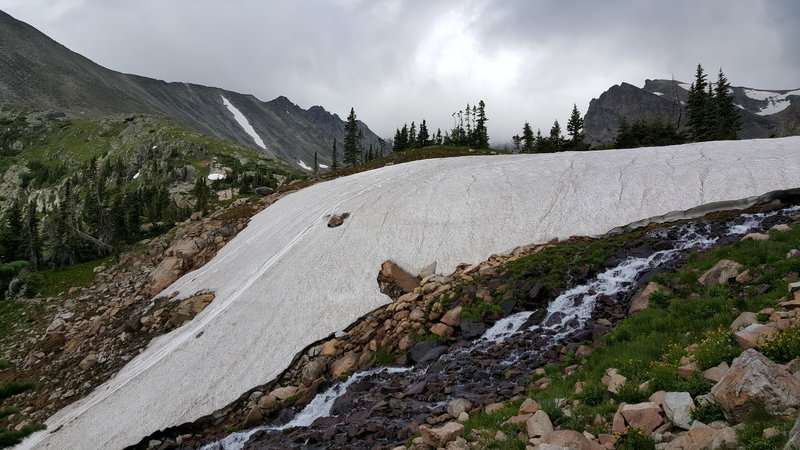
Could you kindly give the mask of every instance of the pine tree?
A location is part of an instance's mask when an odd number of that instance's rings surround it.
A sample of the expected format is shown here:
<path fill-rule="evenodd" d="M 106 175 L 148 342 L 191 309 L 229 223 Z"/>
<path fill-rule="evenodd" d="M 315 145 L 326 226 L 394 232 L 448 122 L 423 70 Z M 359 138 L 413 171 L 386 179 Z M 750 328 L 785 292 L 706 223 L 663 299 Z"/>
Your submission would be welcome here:
<path fill-rule="evenodd" d="M 486 123 L 488 119 L 485 112 L 485 104 L 483 100 L 480 100 L 477 108 L 475 111 L 476 116 L 477 116 L 474 134 L 475 134 L 474 145 L 480 148 L 488 148 L 489 144 L 489 138 Z"/>
<path fill-rule="evenodd" d="M 525 122 L 523 127 L 522 142 L 521 153 L 534 153 L 534 148 L 535 140 L 530 124 L 527 122 Z"/>
<path fill-rule="evenodd" d="M 585 142 L 585 136 L 582 132 L 584 125 L 584 121 L 576 105 L 574 103 L 572 112 L 567 125 L 567 130 L 570 137 L 567 147 L 569 149 L 579 151 L 588 149 L 588 146 Z"/>
<path fill-rule="evenodd" d="M 714 89 L 713 106 L 716 117 L 714 138 L 718 140 L 728 140 L 737 139 L 739 129 L 741 128 L 741 123 L 738 109 L 734 103 L 734 97 L 730 90 L 730 85 L 721 68 L 718 74 L 718 80 Z"/>
<path fill-rule="evenodd" d="M 520 153 L 521 151 L 521 143 L 522 139 L 519 135 L 516 135 L 512 136 L 513 147 L 513 151 L 516 153 Z"/>
<path fill-rule="evenodd" d="M 332 157 L 331 170 L 337 170 L 338 168 L 337 144 L 336 139 L 335 137 L 333 141 L 332 152 Z"/>
<path fill-rule="evenodd" d="M 691 129 L 692 137 L 694 141 L 705 141 L 713 138 L 714 128 L 710 122 L 713 117 L 712 106 L 712 97 L 709 93 L 708 89 L 710 88 L 706 80 L 706 75 L 703 70 L 702 66 L 698 63 L 695 80 L 690 88 L 686 105 L 688 117 L 688 122 Z"/>
<path fill-rule="evenodd" d="M 558 152 L 563 150 L 563 145 L 564 139 L 561 133 L 561 128 L 559 123 L 556 119 L 553 125 L 551 128 L 548 140 L 549 152 Z"/>
<path fill-rule="evenodd" d="M 2 225 L 0 227 L 0 263 L 8 263 L 12 261 L 21 260 L 25 260 L 24 243 L 22 234 L 23 228 L 23 221 L 21 203 L 18 201 L 13 201 L 3 217 Z"/>
<path fill-rule="evenodd" d="M 318 175 L 319 171 L 318 154 L 315 150 L 314 157 L 312 171 L 315 176 Z"/>
<path fill-rule="evenodd" d="M 39 233 L 39 221 L 37 216 L 36 203 L 32 200 L 28 203 L 23 226 L 23 236 L 26 256 L 32 270 L 37 271 L 42 261 L 42 256 L 41 239 Z"/>
<path fill-rule="evenodd" d="M 416 141 L 417 138 L 415 122 L 412 121 L 407 133 L 406 142 L 407 143 L 406 148 L 411 149 L 417 148 Z"/>
<path fill-rule="evenodd" d="M 350 167 L 356 167 L 359 163 L 359 153 L 358 128 L 356 120 L 356 115 L 352 107 L 350 113 L 348 116 L 345 127 L 345 133 L 343 149 L 343 164 Z"/>
<path fill-rule="evenodd" d="M 426 146 L 429 145 L 429 134 L 425 118 L 423 119 L 420 125 L 419 132 L 416 139 L 416 145 L 419 149 Z"/>

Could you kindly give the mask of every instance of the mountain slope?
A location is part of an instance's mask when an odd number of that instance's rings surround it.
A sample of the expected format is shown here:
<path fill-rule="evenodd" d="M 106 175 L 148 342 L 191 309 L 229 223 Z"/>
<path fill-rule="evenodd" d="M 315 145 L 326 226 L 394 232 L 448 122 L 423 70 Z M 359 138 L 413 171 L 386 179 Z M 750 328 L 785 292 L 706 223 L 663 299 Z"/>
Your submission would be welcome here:
<path fill-rule="evenodd" d="M 391 259 L 414 274 L 436 259 L 439 272 L 450 273 L 460 261 L 475 262 L 520 245 L 573 235 L 597 235 L 619 226 L 658 216 L 674 218 L 703 214 L 710 209 L 746 204 L 766 192 L 796 188 L 800 183 L 800 138 L 706 143 L 647 149 L 529 155 L 511 155 L 427 160 L 373 170 L 315 185 L 282 198 L 260 214 L 210 262 L 167 287 L 163 293 L 177 292 L 176 300 L 207 290 L 215 291 L 216 298 L 197 318 L 155 341 L 111 380 L 80 401 L 60 411 L 47 422 L 48 429 L 23 443 L 22 448 L 71 448 L 89 443 L 98 448 L 129 446 L 155 431 L 195 420 L 223 407 L 254 386 L 262 385 L 280 374 L 307 345 L 343 329 L 364 314 L 391 301 L 380 292 L 375 278 L 384 260 Z M 351 213 L 340 227 L 327 228 L 329 214 Z"/>
<path fill-rule="evenodd" d="M 138 113 L 161 114 L 204 134 L 244 145 L 300 166 L 310 166 L 317 151 L 320 163 L 329 164 L 333 138 L 343 139 L 345 122 L 317 105 L 305 111 L 282 96 L 264 103 L 251 95 L 242 94 L 218 88 L 186 83 L 167 82 L 141 76 L 120 73 L 105 68 L 57 43 L 34 28 L 0 11 L 0 107 L 7 105 L 59 110 L 76 117 L 95 117 L 119 113 Z M 365 138 L 365 147 L 379 139 L 365 124 L 359 123 Z M 236 112 L 225 105 L 226 101 L 242 114 L 245 122 L 236 119 Z M 254 131 L 248 132 L 248 122 Z"/>
<path fill-rule="evenodd" d="M 584 131 L 592 146 L 598 146 L 613 143 L 620 123 L 623 118 L 630 122 L 640 119 L 655 119 L 677 121 L 680 117 L 682 126 L 686 124 L 686 116 L 684 108 L 688 95 L 689 84 L 672 80 L 646 80 L 642 88 L 624 82 L 613 86 L 596 98 L 591 100 L 586 114 Z M 800 90 L 767 91 L 743 87 L 732 87 L 735 104 L 740 107 L 740 117 L 743 125 L 738 136 L 743 139 L 790 136 L 800 134 Z"/>

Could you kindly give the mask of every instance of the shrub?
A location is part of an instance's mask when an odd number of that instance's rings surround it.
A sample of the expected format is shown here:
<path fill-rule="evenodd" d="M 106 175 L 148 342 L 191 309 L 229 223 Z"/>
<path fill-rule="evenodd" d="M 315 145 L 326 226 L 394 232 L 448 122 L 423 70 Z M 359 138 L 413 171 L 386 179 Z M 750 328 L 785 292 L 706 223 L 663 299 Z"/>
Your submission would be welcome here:
<path fill-rule="evenodd" d="M 777 331 L 769 335 L 763 342 L 758 345 L 758 350 L 763 354 L 772 360 L 779 363 L 786 363 L 796 358 L 800 357 L 800 328 L 796 327 L 792 327 L 784 330 Z"/>
<path fill-rule="evenodd" d="M 669 306 L 669 297 L 663 291 L 659 289 L 650 294 L 649 299 L 649 305 L 656 308 L 665 309 Z"/>
<path fill-rule="evenodd" d="M 620 387 L 618 392 L 617 397 L 621 402 L 630 403 L 638 403 L 646 401 L 649 396 L 649 392 L 642 391 L 635 382 L 628 381 Z"/>
<path fill-rule="evenodd" d="M 709 402 L 691 409 L 690 413 L 692 420 L 697 420 L 705 424 L 708 424 L 715 421 L 725 420 L 724 414 L 721 408 L 716 404 Z"/>
<path fill-rule="evenodd" d="M 577 395 L 577 398 L 587 405 L 592 406 L 600 405 L 604 400 L 606 395 L 607 389 L 604 385 L 598 382 L 594 382 L 590 383 L 586 383 L 583 388 L 581 393 Z"/>
<path fill-rule="evenodd" d="M 655 444 L 654 440 L 647 436 L 639 428 L 626 428 L 620 435 L 615 445 L 615 449 L 622 450 L 655 450 Z"/>
<path fill-rule="evenodd" d="M 728 330 L 724 328 L 718 328 L 707 333 L 705 338 L 700 342 L 699 347 L 695 352 L 695 361 L 697 365 L 702 371 L 718 365 L 724 361 L 729 363 L 741 353 L 741 349 L 737 343 L 733 334 Z"/>

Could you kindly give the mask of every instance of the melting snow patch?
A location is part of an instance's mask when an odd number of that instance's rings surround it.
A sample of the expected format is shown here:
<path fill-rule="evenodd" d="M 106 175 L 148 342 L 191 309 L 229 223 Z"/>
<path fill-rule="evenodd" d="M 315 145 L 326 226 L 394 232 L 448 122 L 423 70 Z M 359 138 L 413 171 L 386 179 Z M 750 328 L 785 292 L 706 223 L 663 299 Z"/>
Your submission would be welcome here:
<path fill-rule="evenodd" d="M 313 169 L 307 165 L 304 161 L 300 160 L 298 160 L 298 165 L 305 170 L 311 171 Z"/>
<path fill-rule="evenodd" d="M 207 176 L 208 179 L 213 181 L 214 180 L 221 180 L 225 178 L 225 174 L 219 173 L 212 173 Z"/>
<path fill-rule="evenodd" d="M 328 169 L 329 167 L 329 166 L 322 164 L 318 164 L 320 168 L 324 169 Z"/>
<path fill-rule="evenodd" d="M 654 91 L 650 93 L 660 96 L 663 96 L 664 94 L 660 92 L 656 92 Z"/>
<path fill-rule="evenodd" d="M 747 97 L 761 101 L 766 101 L 768 104 L 755 114 L 764 116 L 767 115 L 775 114 L 786 109 L 791 104 L 788 97 L 792 95 L 800 95 L 800 90 L 789 91 L 784 94 L 773 92 L 748 89 L 745 89 L 744 92 Z"/>
<path fill-rule="evenodd" d="M 141 174 L 140 171 L 136 171 L 138 172 L 133 176 L 133 179 L 137 179 Z"/>
<path fill-rule="evenodd" d="M 247 132 L 254 140 L 257 145 L 266 150 L 266 147 L 263 141 L 260 137 L 256 132 L 248 120 L 228 99 L 221 95 L 223 103 L 234 116 L 235 119 L 245 132 Z"/>

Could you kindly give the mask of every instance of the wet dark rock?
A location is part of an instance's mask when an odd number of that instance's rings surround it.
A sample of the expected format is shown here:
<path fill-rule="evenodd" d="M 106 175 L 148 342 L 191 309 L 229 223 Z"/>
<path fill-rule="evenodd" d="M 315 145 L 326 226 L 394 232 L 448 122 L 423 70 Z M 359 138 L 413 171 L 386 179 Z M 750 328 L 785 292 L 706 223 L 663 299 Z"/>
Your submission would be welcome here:
<path fill-rule="evenodd" d="M 462 337 L 465 339 L 474 339 L 479 337 L 483 335 L 487 328 L 486 324 L 480 322 L 476 322 L 470 319 L 463 319 L 461 323 L 461 327 Z"/>

